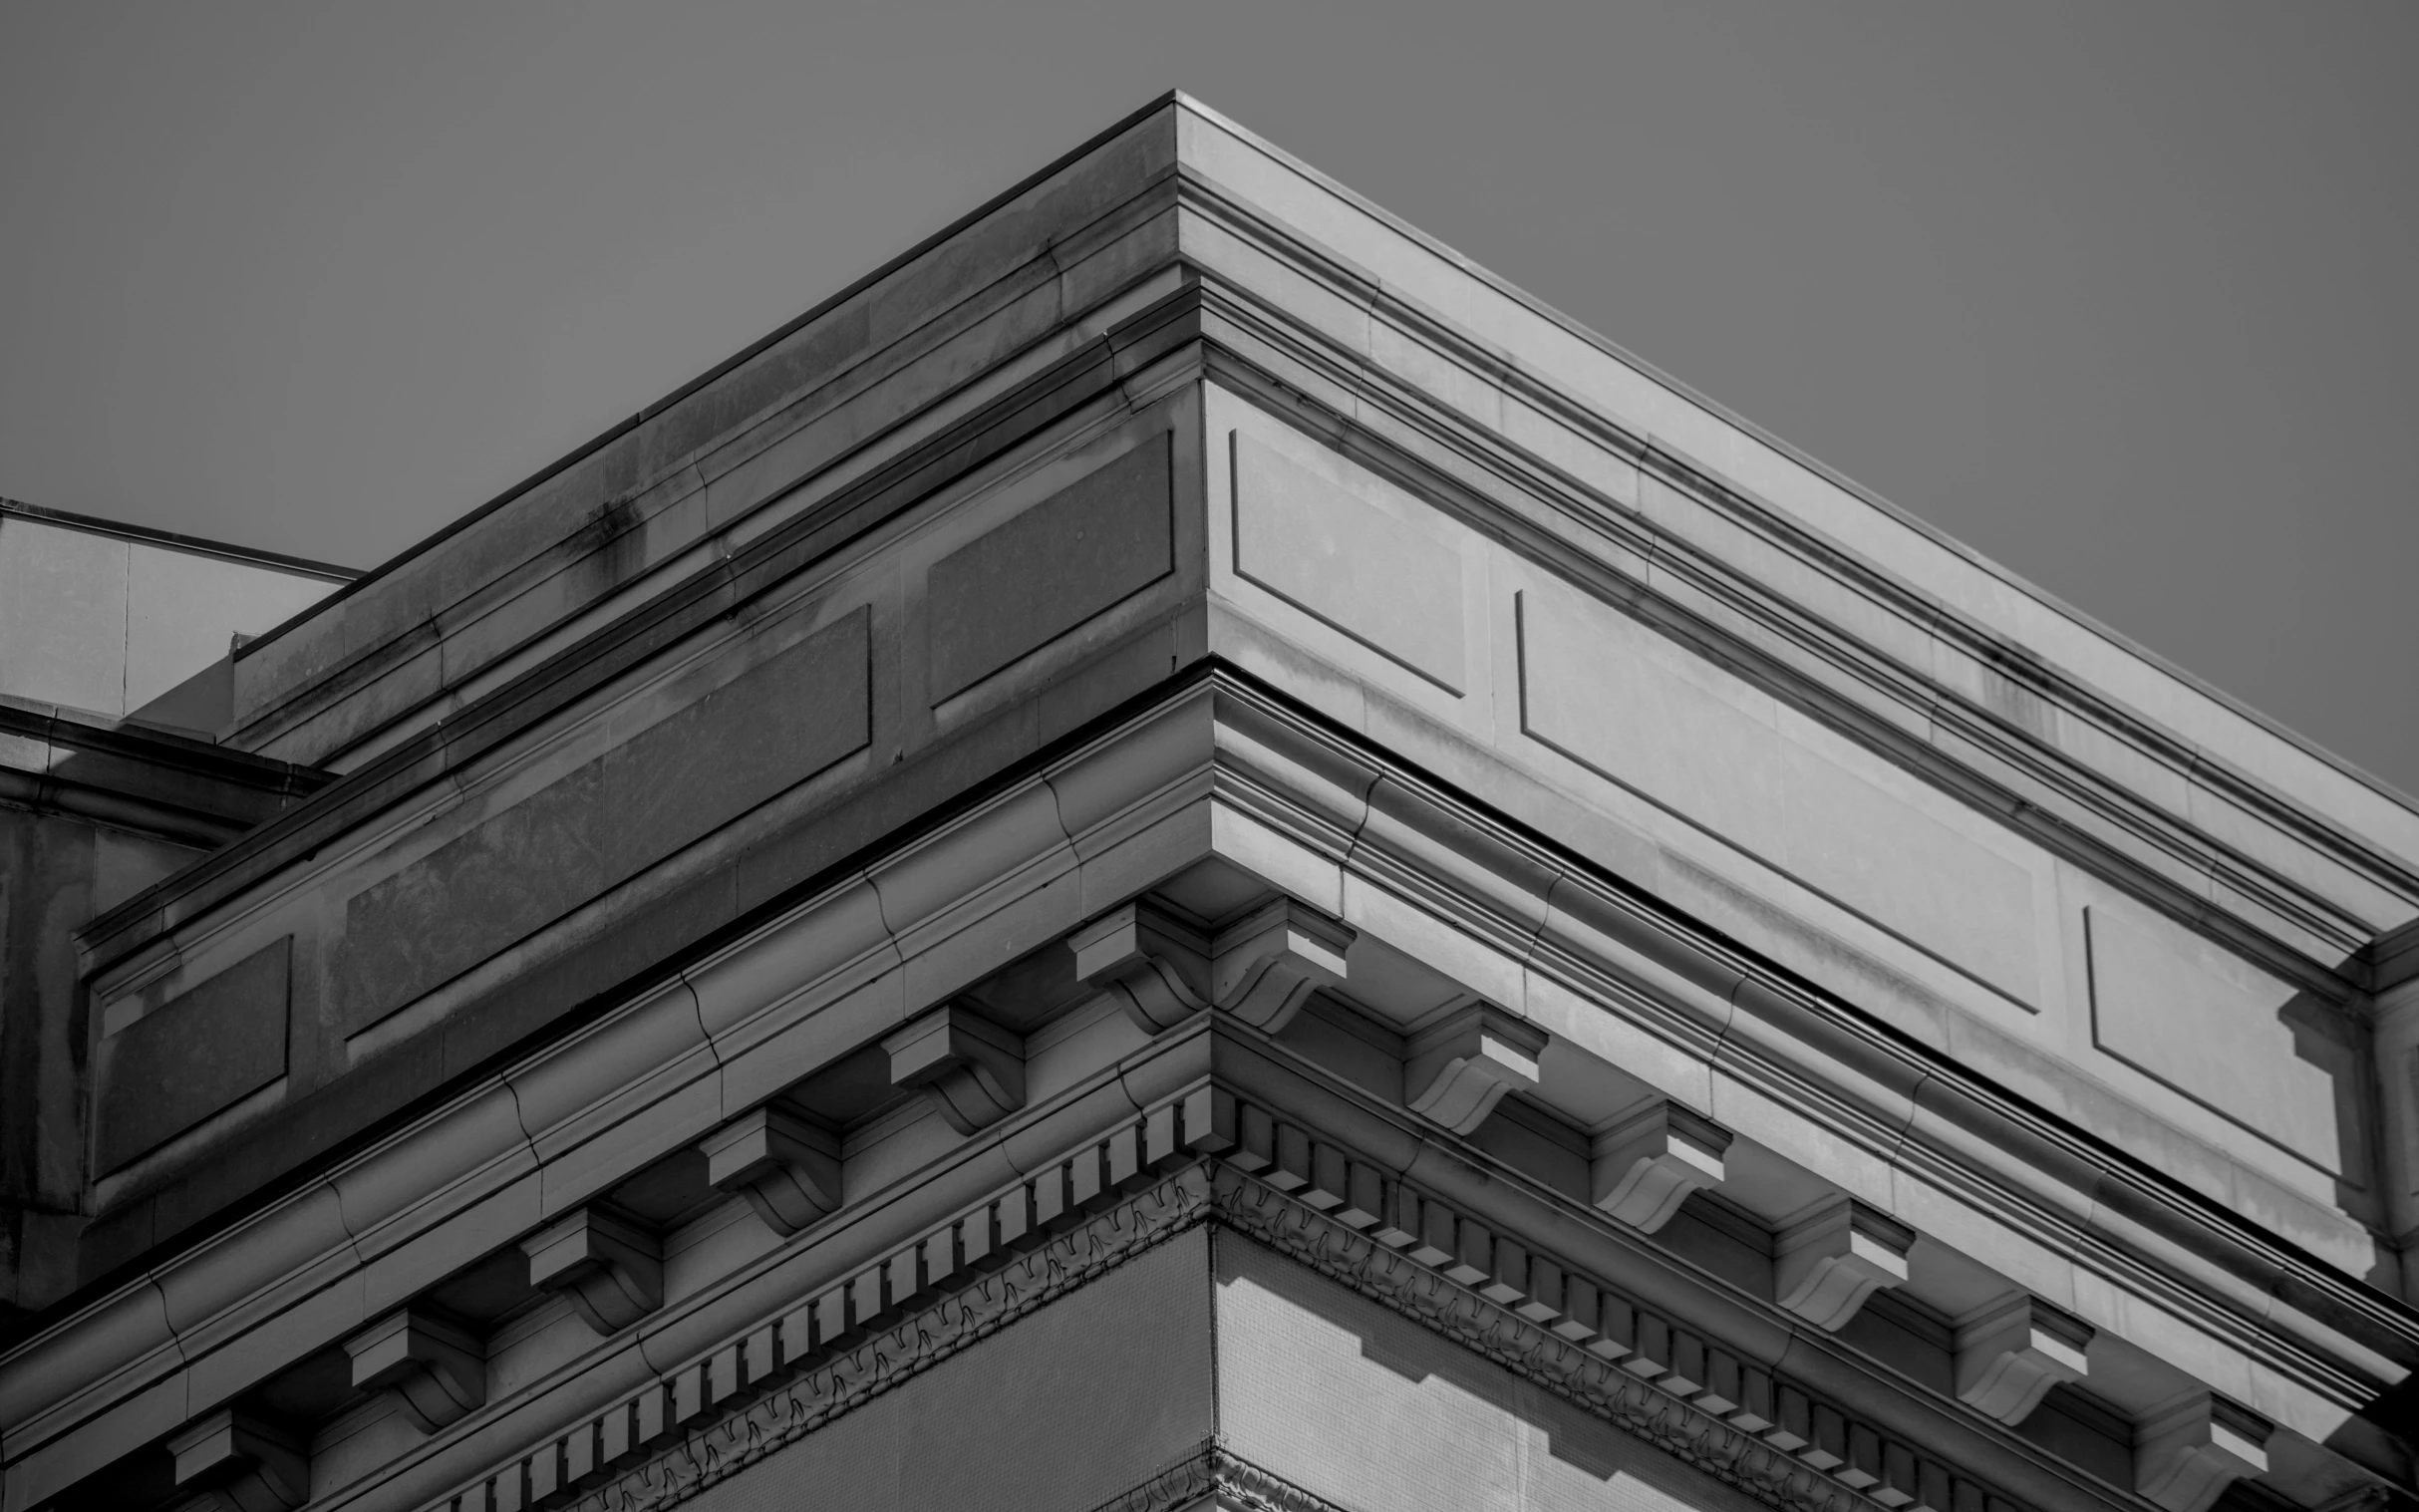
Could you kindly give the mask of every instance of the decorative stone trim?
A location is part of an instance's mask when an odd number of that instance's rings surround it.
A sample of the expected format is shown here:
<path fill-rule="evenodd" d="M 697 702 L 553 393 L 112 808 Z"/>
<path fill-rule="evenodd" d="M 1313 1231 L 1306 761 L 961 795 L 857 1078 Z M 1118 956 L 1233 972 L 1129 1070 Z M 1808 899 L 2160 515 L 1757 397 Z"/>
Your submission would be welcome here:
<path fill-rule="evenodd" d="M 2196 1389 L 2137 1424 L 2135 1448 L 2136 1490 L 2167 1512 L 2205 1512 L 2236 1479 L 2265 1473 L 2269 1463 L 2266 1448 L 2274 1424 L 2257 1412 L 2212 1391 Z"/>
<path fill-rule="evenodd" d="M 1954 1338 L 1957 1394 L 1975 1409 L 2010 1425 L 2020 1423 L 2054 1385 L 2079 1379 L 2088 1372 L 2087 1351 L 2096 1331 L 2087 1323 L 2026 1293 L 2017 1293 L 1959 1322 Z"/>
<path fill-rule="evenodd" d="M 1244 1023 L 1272 1035 L 1281 1031 L 1318 988 L 1342 985 L 1347 975 L 1347 955 L 1357 935 L 1350 927 L 1316 913 L 1291 899 L 1279 898 L 1219 932 L 1213 943 L 1211 983 L 1215 1003 Z"/>
<path fill-rule="evenodd" d="M 1219 1506 L 1248 1509 L 1252 1512 L 1345 1512 L 1341 1507 L 1260 1466 L 1235 1455 L 1214 1441 L 1121 1494 L 1097 1505 L 1091 1512 L 1168 1512 L 1194 1506 L 1215 1497 Z"/>
<path fill-rule="evenodd" d="M 607 1512 L 659 1507 L 688 1498 L 1085 1282 L 1193 1227 L 1211 1221 L 1298 1262 L 1510 1369 L 1776 1508 L 1813 1512 L 1882 1507 L 1928 1512 L 2021 1512 L 2025 1510 L 1891 1435 L 1393 1178 L 1388 1172 L 1209 1085 L 1197 1087 L 878 1261 L 837 1280 L 788 1314 L 729 1343 L 432 1508 L 430 1512 L 492 1512 L 544 1504 Z M 1177 1507 L 1212 1490 L 1271 1508 L 1322 1505 L 1246 1466 L 1229 1472 L 1177 1467 L 1130 1493 L 1136 1507 Z"/>
<path fill-rule="evenodd" d="M 1830 1332 L 1845 1327 L 1875 1290 L 1900 1286 L 1908 1277 L 1908 1256 L 1916 1237 L 1914 1230 L 1851 1196 L 1828 1198 L 1782 1227 L 1775 1237 L 1775 1290 L 1781 1307 Z"/>
<path fill-rule="evenodd" d="M 310 1462 L 307 1446 L 276 1426 L 237 1409 L 222 1409 L 208 1415 L 167 1440 L 176 1487 L 193 1495 L 179 1504 L 179 1511 L 281 1512 L 302 1506 L 310 1497 Z"/>
<path fill-rule="evenodd" d="M 1679 1104 L 1663 1099 L 1598 1133 L 1592 1141 L 1591 1193 L 1594 1204 L 1613 1218 L 1652 1235 L 1667 1223 L 1690 1192 L 1719 1184 L 1725 1177 L 1723 1157 L 1733 1137 L 1729 1130 Z"/>
<path fill-rule="evenodd" d="M 843 1203 L 843 1189 L 839 1142 L 831 1132 L 783 1110 L 768 1106 L 753 1110 L 711 1132 L 697 1147 L 708 1159 L 708 1181 L 720 1190 L 739 1192 L 763 1222 L 781 1236 L 793 1235 L 827 1216 Z"/>
<path fill-rule="evenodd" d="M 959 1289 L 908 1315 L 893 1303 L 870 1315 L 857 1313 L 857 1302 L 884 1294 L 892 1267 L 890 1261 L 859 1274 L 878 1279 L 872 1289 L 843 1283 L 780 1321 L 727 1346 L 437 1506 L 450 1512 L 484 1512 L 539 1505 L 577 1489 L 576 1506 L 598 1512 L 623 1512 L 672 1505 L 728 1477 L 1053 1300 L 1205 1220 L 1210 1210 L 1209 1168 L 1194 1164 L 1153 1183 L 1124 1202 L 1033 1243 L 1037 1231 L 1028 1229 L 1008 1242 L 1033 1248 L 981 1256 Z M 606 1468 L 677 1433 L 678 1439 L 615 1474 Z M 904 1253 L 931 1253 L 930 1238 Z M 585 1486 L 601 1470 L 609 1477 Z"/>
<path fill-rule="evenodd" d="M 1025 1053 L 1022 1038 L 993 1024 L 963 1004 L 949 1003 L 920 1016 L 882 1040 L 894 1085 L 921 1090 L 950 1125 L 964 1136 L 995 1124 L 1024 1105 L 1026 1094 Z"/>
<path fill-rule="evenodd" d="M 1208 1005 L 1209 945 L 1198 932 L 1145 899 L 1120 905 L 1068 938 L 1078 978 L 1115 998 L 1128 1016 L 1145 1034 L 1154 1035 L 1173 1028 Z"/>
<path fill-rule="evenodd" d="M 1539 1080 L 1539 1058 L 1550 1036 L 1490 1003 L 1472 1002 L 1410 1038 L 1404 1069 L 1405 1100 L 1411 1110 L 1463 1136 L 1475 1131 L 1505 1094 L 1513 1089 L 1535 1090 Z"/>
<path fill-rule="evenodd" d="M 425 1432 L 436 1432 L 484 1403 L 486 1387 L 484 1351 L 469 1331 L 426 1308 L 405 1308 L 390 1314 L 345 1343 L 354 1387 L 392 1391 L 406 1414 Z"/>
<path fill-rule="evenodd" d="M 635 1323 L 662 1304 L 663 1286 L 660 1242 L 644 1226 L 597 1203 L 581 1207 L 522 1243 L 532 1285 L 563 1295 L 595 1333 L 607 1337 Z"/>

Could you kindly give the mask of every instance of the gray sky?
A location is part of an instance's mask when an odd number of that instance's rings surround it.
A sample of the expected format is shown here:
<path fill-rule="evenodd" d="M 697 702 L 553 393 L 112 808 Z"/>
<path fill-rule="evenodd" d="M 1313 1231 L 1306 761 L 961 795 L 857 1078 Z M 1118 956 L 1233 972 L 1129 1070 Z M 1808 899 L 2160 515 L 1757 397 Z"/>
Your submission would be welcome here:
<path fill-rule="evenodd" d="M 2419 790 L 2419 681 L 2407 584 L 2419 560 L 2419 498 L 2408 454 L 2419 387 L 2418 4 L 880 4 L 838 21 L 833 6 L 73 6 L 0 3 L 0 495 L 364 566 L 378 562 L 728 355 L 1157 93 L 1180 86 L 1548 301 L 2089 613 L 2407 790 Z"/>

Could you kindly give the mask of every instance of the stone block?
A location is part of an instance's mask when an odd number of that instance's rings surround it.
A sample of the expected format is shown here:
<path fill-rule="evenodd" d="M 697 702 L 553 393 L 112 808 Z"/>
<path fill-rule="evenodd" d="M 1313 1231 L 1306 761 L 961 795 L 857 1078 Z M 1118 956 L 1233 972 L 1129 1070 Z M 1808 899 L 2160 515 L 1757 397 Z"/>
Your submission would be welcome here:
<path fill-rule="evenodd" d="M 1162 432 L 933 564 L 926 585 L 931 702 L 938 704 L 1173 571 L 1171 446 Z"/>
<path fill-rule="evenodd" d="M 114 1170 L 284 1074 L 287 1069 L 291 937 L 283 937 L 139 1019 L 106 1043 L 98 1101 L 98 1158 L 102 1171 Z"/>

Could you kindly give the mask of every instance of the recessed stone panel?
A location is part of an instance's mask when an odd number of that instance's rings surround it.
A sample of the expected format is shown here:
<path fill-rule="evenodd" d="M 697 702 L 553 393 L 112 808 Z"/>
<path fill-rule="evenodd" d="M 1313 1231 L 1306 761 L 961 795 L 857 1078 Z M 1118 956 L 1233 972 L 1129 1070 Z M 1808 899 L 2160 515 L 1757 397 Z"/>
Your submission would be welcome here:
<path fill-rule="evenodd" d="M 98 1102 L 98 1168 L 106 1174 L 282 1076 L 287 1067 L 291 936 L 282 938 L 142 1017 L 104 1045 Z"/>
<path fill-rule="evenodd" d="M 2093 1035 L 2099 1049 L 2336 1176 L 2356 1176 L 2364 1164 L 2357 1084 L 2363 1069 L 2329 1007 L 2306 998 L 2293 987 L 2164 919 L 2095 904 L 2084 911 L 2090 961 Z"/>
<path fill-rule="evenodd" d="M 1627 614 L 1558 585 L 1526 587 L 1517 597 L 1521 669 L 1520 727 L 1527 736 L 1755 854 L 1776 854 L 1782 833 L 1779 744 L 1770 698 L 1733 679 L 1692 674 L 1672 645 Z"/>
<path fill-rule="evenodd" d="M 2038 947 L 2032 876 L 2020 866 L 1819 753 L 1782 740 L 1786 853 L 1791 870 L 1846 905 L 2029 1006 L 2039 1004 Z"/>
<path fill-rule="evenodd" d="M 756 666 L 350 900 L 337 964 L 337 991 L 349 1030 L 357 1032 L 583 902 L 863 747 L 870 738 L 868 620 L 862 609 Z"/>
<path fill-rule="evenodd" d="M 926 595 L 932 702 L 938 705 L 1173 571 L 1171 443 L 1164 431 L 936 562 L 928 573 Z"/>
<path fill-rule="evenodd" d="M 1870 777 L 1843 763 L 1863 754 L 1814 749 L 1782 733 L 1787 721 L 1770 698 L 1626 614 L 1557 583 L 1526 586 L 1518 595 L 1522 731 L 1531 738 L 1795 877 L 1871 921 L 2030 1007 L 2040 999 L 2034 879 L 2025 867 L 1955 826 L 1964 813 L 1941 803 L 1945 818 L 1890 790 L 1879 758 Z"/>
<path fill-rule="evenodd" d="M 1458 550 L 1408 522 L 1430 507 L 1340 455 L 1301 460 L 1241 432 L 1232 432 L 1236 573 L 1457 696 L 1466 690 L 1463 564 Z"/>

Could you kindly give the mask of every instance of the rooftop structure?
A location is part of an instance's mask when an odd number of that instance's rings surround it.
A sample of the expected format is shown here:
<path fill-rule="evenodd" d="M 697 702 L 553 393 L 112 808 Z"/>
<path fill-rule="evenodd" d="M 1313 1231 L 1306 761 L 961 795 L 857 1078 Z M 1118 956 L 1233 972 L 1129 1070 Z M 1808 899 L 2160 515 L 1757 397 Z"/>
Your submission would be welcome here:
<path fill-rule="evenodd" d="M 456 525 L 184 672 L 169 720 L 121 633 L 121 708 L 60 721 L 185 788 L 64 805 L 2 745 L 25 820 L 149 838 L 129 881 L 8 923 L 60 961 L 7 1015 L 58 1027 L 46 1093 L 21 1136 L 51 1181 L 19 1214 L 16 1341 L 0 1359 L 4 1505 L 397 1508 L 849 1505 L 1522 1507 L 2321 1508 L 2412 1505 L 2419 1312 L 2419 809 L 1641 364 L 1189 99 L 1162 99 Z"/>

